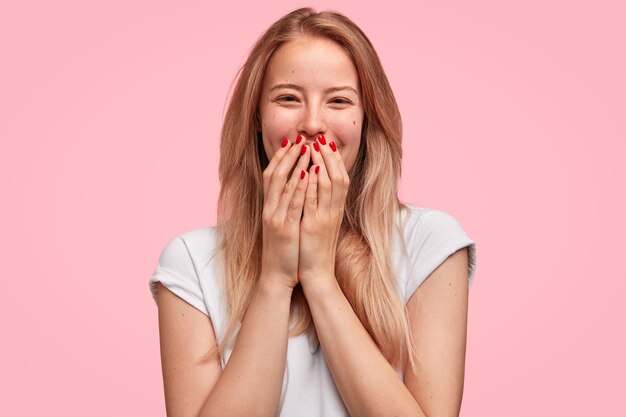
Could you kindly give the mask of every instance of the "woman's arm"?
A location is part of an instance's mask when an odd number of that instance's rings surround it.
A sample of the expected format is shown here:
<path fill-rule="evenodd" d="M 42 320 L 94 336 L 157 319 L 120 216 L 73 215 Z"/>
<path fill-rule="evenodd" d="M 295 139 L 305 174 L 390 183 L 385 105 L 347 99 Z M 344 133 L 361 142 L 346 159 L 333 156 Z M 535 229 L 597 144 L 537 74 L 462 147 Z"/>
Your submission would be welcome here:
<path fill-rule="evenodd" d="M 363 326 L 334 277 L 331 284 L 315 288 L 303 287 L 313 318 L 321 348 L 339 392 L 351 416 L 367 417 L 398 416 L 408 416 L 415 417 L 426 416 L 410 392 L 384 357 L 371 337 Z"/>
<path fill-rule="evenodd" d="M 373 416 L 425 416 L 416 400 L 381 353 L 353 310 L 338 284 L 335 275 L 335 260 L 338 238 L 344 215 L 345 204 L 350 184 L 350 179 L 343 160 L 334 143 L 320 135 L 315 143 L 312 158 L 315 169 L 310 176 L 300 234 L 299 279 L 308 302 L 323 353 L 336 385 L 350 415 L 362 417 Z"/>
<path fill-rule="evenodd" d="M 413 304 L 420 307 L 409 308 L 414 343 L 422 362 L 417 365 L 418 375 L 413 374 L 408 361 L 404 364 L 405 382 L 401 381 L 395 371 L 382 354 L 357 317 L 335 280 L 319 280 L 334 283 L 333 285 L 303 287 L 312 314 L 322 350 L 342 398 L 350 414 L 354 416 L 413 416 L 446 417 L 459 415 L 463 389 L 468 294 L 467 281 L 467 248 L 450 255 L 427 279 L 429 284 L 423 283 L 424 290 L 418 295 L 425 300 Z"/>
<path fill-rule="evenodd" d="M 157 296 L 161 363 L 164 388 L 166 412 L 168 417 L 197 416 L 202 405 L 219 378 L 222 371 L 218 355 L 205 359 L 206 353 L 215 345 L 216 339 L 211 320 L 207 315 L 171 291 L 160 282 L 157 282 Z"/>
<path fill-rule="evenodd" d="M 409 363 L 405 363 L 404 372 L 404 382 L 428 416 L 459 416 L 462 402 L 464 384 L 469 292 L 468 283 L 468 248 L 462 248 L 451 255 L 439 267 L 435 269 L 410 298 L 407 304 L 415 348 L 421 358 L 416 363 L 416 373 L 413 372 Z"/>
<path fill-rule="evenodd" d="M 263 172 L 264 192 L 264 205 L 263 209 L 261 273 L 256 285 L 253 296 L 244 316 L 233 351 L 215 387 L 211 392 L 198 417 L 220 416 L 276 416 L 284 376 L 288 339 L 291 296 L 297 281 L 299 228 L 307 181 L 305 169 L 308 165 L 310 153 L 304 145 L 294 147 L 286 137 Z M 287 180 L 292 169 L 291 177 Z"/>
<path fill-rule="evenodd" d="M 322 349 L 335 383 L 350 414 L 356 416 L 420 416 L 439 417 L 458 416 L 461 401 L 464 365 L 468 287 L 468 252 L 464 249 L 449 257 L 426 279 L 432 281 L 420 290 L 409 316 L 413 339 L 419 359 L 417 375 L 409 375 L 402 381 L 380 351 L 356 315 L 337 282 L 335 275 L 335 256 L 350 180 L 340 153 L 320 135 L 314 144 L 313 161 L 315 169 L 310 175 L 300 235 L 299 279 L 308 302 Z"/>

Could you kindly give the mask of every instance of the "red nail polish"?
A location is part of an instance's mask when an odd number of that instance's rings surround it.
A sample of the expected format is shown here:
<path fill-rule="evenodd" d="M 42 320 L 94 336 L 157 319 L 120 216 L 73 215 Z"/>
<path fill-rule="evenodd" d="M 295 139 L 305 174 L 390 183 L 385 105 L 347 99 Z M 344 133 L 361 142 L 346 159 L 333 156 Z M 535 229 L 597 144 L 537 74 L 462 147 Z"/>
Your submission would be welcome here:
<path fill-rule="evenodd" d="M 329 146 L 330 146 L 333 151 L 334 152 L 338 151 L 337 150 L 336 146 L 334 142 L 330 142 Z"/>
<path fill-rule="evenodd" d="M 305 175 L 305 171 L 303 169 L 301 172 L 300 178 L 303 179 L 304 179 Z"/>
<path fill-rule="evenodd" d="M 318 152 L 320 151 L 319 144 L 316 142 L 314 142 L 313 145 L 314 145 L 314 149 Z"/>
<path fill-rule="evenodd" d="M 285 137 L 281 145 L 282 148 L 286 147 L 288 143 L 288 139 Z"/>
<path fill-rule="evenodd" d="M 301 151 L 301 155 L 304 155 L 306 151 L 306 145 L 302 145 Z"/>
<path fill-rule="evenodd" d="M 326 140 L 323 134 L 319 135 L 318 138 L 319 142 L 323 145 L 326 145 Z"/>
<path fill-rule="evenodd" d="M 302 141 L 303 137 L 300 135 L 298 135 L 296 140 L 296 144 L 298 144 Z"/>
<path fill-rule="evenodd" d="M 320 168 L 319 164 L 317 167 L 316 165 L 315 172 L 317 175 L 318 173 Z"/>

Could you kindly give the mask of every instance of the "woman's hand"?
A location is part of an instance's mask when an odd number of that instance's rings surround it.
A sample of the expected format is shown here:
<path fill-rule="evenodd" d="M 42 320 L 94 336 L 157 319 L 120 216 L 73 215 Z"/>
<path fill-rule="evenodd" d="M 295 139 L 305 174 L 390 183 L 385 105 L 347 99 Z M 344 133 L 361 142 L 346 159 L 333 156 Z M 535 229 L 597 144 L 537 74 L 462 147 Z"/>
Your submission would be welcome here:
<path fill-rule="evenodd" d="M 323 285 L 335 279 L 335 258 L 340 228 L 343 218 L 345 203 L 348 191 L 350 180 L 341 156 L 333 142 L 320 135 L 310 149 L 313 165 L 310 172 L 304 207 L 304 213 L 300 228 L 299 258 L 298 273 L 300 282 L 303 287 Z"/>
<path fill-rule="evenodd" d="M 302 143 L 293 145 L 285 138 L 281 148 L 277 150 L 263 173 L 264 191 L 264 202 L 262 218 L 262 259 L 260 280 L 270 280 L 269 284 L 281 284 L 292 289 L 298 282 L 298 248 L 300 228 L 300 224 L 307 185 L 307 174 L 306 170 L 310 157 L 310 150 Z M 297 164 L 288 182 L 287 178 L 297 160 Z"/>

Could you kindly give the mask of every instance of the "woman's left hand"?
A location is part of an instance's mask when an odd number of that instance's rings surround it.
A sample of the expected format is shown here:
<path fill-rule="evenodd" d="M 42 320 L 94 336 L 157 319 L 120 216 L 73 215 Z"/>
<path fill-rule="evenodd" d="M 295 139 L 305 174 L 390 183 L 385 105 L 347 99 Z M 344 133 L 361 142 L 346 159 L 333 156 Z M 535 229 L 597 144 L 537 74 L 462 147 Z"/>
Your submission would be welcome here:
<path fill-rule="evenodd" d="M 344 213 L 345 203 L 348 191 L 350 180 L 341 156 L 334 143 L 320 134 L 314 143 L 309 145 L 313 164 L 310 169 L 300 230 L 298 276 L 303 289 L 310 287 L 318 287 L 335 281 L 335 259 L 339 234 Z"/>

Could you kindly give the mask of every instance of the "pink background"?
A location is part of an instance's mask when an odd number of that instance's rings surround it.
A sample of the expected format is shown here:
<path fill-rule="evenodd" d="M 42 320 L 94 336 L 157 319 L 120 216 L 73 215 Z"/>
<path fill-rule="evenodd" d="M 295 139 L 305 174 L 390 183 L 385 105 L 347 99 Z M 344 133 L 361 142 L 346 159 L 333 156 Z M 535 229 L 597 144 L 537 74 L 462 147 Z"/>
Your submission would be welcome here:
<path fill-rule="evenodd" d="M 214 225 L 217 194 L 218 137 L 230 84 L 253 43 L 271 22 L 302 4 L 227 1 L 218 8 L 208 2 L 103 1 L 3 1 L 0 10 L 0 140 L 2 264 L 0 371 L 0 416 L 78 416 L 165 415 L 158 337 L 157 309 L 147 287 L 162 248 L 172 236 L 197 227 Z M 626 276 L 624 272 L 626 116 L 626 9 L 620 1 L 543 1 L 401 2 L 365 3 L 358 1 L 308 3 L 319 10 L 334 8 L 359 23 L 378 50 L 404 116 L 404 166 L 401 198 L 418 205 L 443 209 L 454 215 L 477 243 L 478 265 L 471 293 L 463 416 L 622 415 L 626 344 L 624 332 Z"/>

